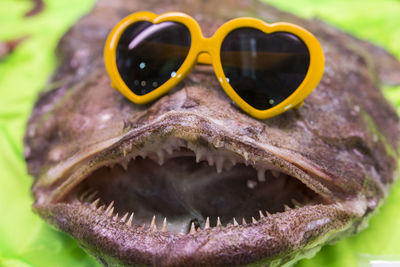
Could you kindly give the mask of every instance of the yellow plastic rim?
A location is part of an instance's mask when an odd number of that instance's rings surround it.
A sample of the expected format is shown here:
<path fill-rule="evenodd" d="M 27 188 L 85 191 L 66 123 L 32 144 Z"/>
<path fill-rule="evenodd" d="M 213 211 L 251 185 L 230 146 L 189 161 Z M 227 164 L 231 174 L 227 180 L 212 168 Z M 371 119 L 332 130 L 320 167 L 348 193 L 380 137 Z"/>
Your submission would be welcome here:
<path fill-rule="evenodd" d="M 243 17 L 231 20 L 222 25 L 211 38 L 205 38 L 202 34 L 200 27 L 194 19 L 186 14 L 178 12 L 169 12 L 159 15 L 149 12 L 139 12 L 130 15 L 121 20 L 112 30 L 109 35 L 105 45 L 104 54 L 105 66 L 110 77 L 112 87 L 120 91 L 123 95 L 136 104 L 143 104 L 152 101 L 165 94 L 175 86 L 190 73 L 197 62 L 205 64 L 212 64 L 216 75 L 222 87 L 228 96 L 246 113 L 258 119 L 264 119 L 272 117 L 282 113 L 292 108 L 300 107 L 305 99 L 318 84 L 322 77 L 324 68 L 324 54 L 321 46 L 317 39 L 309 32 L 301 27 L 290 23 L 279 23 L 269 24 L 259 19 Z M 226 36 L 232 31 L 239 28 L 252 28 L 257 29 L 267 34 L 275 32 L 287 32 L 293 34 L 302 40 L 309 52 L 310 61 L 307 73 L 303 81 L 293 93 L 277 105 L 265 110 L 256 109 L 243 100 L 235 91 L 228 82 L 223 71 L 220 59 L 220 51 L 222 43 Z M 147 21 L 155 24 L 168 21 L 180 23 L 186 26 L 190 33 L 191 37 L 191 46 L 187 56 L 183 63 L 174 76 L 157 88 L 145 95 L 138 95 L 131 91 L 123 80 L 118 70 L 116 63 L 116 53 L 118 42 L 126 28 L 139 21 Z"/>

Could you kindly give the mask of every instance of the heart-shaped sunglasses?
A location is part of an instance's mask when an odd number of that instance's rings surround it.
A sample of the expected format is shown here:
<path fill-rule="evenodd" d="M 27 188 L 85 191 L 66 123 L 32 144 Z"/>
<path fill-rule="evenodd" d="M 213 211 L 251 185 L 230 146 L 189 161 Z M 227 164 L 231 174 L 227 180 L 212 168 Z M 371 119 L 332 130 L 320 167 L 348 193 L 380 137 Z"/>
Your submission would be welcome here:
<path fill-rule="evenodd" d="M 202 34 L 199 25 L 193 18 L 183 13 L 170 12 L 159 15 L 149 12 L 139 12 L 130 15 L 119 22 L 110 33 L 106 42 L 104 54 L 106 68 L 112 81 L 112 87 L 116 88 L 126 97 L 136 104 L 144 104 L 156 99 L 170 90 L 189 74 L 196 63 L 205 64 L 212 64 L 219 82 L 226 93 L 243 111 L 258 119 L 265 119 L 302 105 L 304 100 L 318 84 L 322 76 L 324 67 L 324 54 L 318 40 L 308 31 L 296 25 L 288 23 L 267 24 L 261 20 L 253 18 L 239 18 L 231 20 L 222 25 L 211 38 L 205 38 Z"/>

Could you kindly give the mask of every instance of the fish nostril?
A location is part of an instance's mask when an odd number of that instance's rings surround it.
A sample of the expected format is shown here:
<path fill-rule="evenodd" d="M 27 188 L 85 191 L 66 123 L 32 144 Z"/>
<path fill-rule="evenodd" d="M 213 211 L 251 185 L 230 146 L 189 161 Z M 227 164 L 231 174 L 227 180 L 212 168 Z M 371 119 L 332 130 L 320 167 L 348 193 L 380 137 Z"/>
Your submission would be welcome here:
<path fill-rule="evenodd" d="M 182 105 L 181 107 L 187 109 L 193 108 L 198 106 L 199 104 L 199 102 L 195 99 L 187 97 L 185 101 Z"/>

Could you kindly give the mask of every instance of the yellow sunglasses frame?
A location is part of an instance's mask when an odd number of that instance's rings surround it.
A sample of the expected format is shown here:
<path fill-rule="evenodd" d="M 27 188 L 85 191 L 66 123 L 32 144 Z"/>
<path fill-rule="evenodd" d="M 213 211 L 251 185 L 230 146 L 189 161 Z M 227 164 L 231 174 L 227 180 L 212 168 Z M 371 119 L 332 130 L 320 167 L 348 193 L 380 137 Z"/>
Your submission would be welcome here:
<path fill-rule="evenodd" d="M 217 30 L 213 36 L 209 38 L 205 38 L 202 33 L 199 25 L 193 18 L 186 14 L 178 12 L 169 12 L 159 15 L 145 11 L 131 14 L 123 19 L 113 28 L 108 37 L 105 45 L 104 54 L 105 65 L 108 73 L 111 79 L 111 86 L 120 91 L 123 95 L 136 104 L 145 104 L 165 94 L 175 86 L 190 73 L 197 62 L 207 64 L 212 64 L 216 75 L 222 87 L 227 95 L 246 113 L 258 119 L 266 119 L 282 113 L 292 108 L 297 108 L 301 106 L 304 100 L 318 84 L 322 77 L 324 69 L 324 54 L 321 46 L 317 39 L 309 32 L 301 27 L 290 23 L 279 23 L 269 24 L 259 19 L 244 17 L 231 20 L 225 23 Z M 236 93 L 227 80 L 224 74 L 220 58 L 220 50 L 223 40 L 231 31 L 245 27 L 249 27 L 257 29 L 267 34 L 275 32 L 286 32 L 294 34 L 302 40 L 308 49 L 310 57 L 309 69 L 303 81 L 295 91 L 288 97 L 280 103 L 273 107 L 265 110 L 260 110 L 253 107 L 247 103 Z M 116 63 L 116 51 L 119 40 L 125 29 L 134 23 L 140 21 L 146 21 L 156 24 L 168 21 L 181 23 L 186 26 L 190 33 L 191 37 L 191 46 L 187 56 L 180 68 L 176 71 L 176 75 L 154 90 L 145 95 L 137 95 L 130 90 L 123 80 L 119 73 Z"/>

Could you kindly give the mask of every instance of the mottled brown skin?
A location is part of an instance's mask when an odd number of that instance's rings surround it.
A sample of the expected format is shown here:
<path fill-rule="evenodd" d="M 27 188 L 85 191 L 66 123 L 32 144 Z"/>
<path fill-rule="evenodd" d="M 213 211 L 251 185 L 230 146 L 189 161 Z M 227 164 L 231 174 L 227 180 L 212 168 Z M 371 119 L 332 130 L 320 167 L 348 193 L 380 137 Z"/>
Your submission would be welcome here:
<path fill-rule="evenodd" d="M 258 1 L 150 1 L 104 1 L 97 2 L 93 11 L 77 23 L 63 38 L 59 46 L 60 67 L 53 77 L 47 90 L 38 99 L 28 124 L 25 139 L 25 155 L 30 173 L 36 178 L 32 189 L 35 199 L 34 210 L 55 227 L 70 234 L 89 252 L 104 264 L 182 266 L 225 266 L 255 264 L 274 266 L 295 261 L 318 250 L 322 245 L 359 231 L 371 214 L 382 202 L 395 178 L 399 140 L 399 121 L 395 111 L 383 97 L 378 88 L 380 84 L 400 84 L 400 63 L 382 49 L 347 35 L 317 20 L 307 21 L 279 11 Z M 320 84 L 305 101 L 301 108 L 264 121 L 253 119 L 235 107 L 221 89 L 211 69 L 207 67 L 198 68 L 170 93 L 151 104 L 141 106 L 133 104 L 111 87 L 102 60 L 103 45 L 108 32 L 125 15 L 140 10 L 149 10 L 158 13 L 169 11 L 183 11 L 197 19 L 205 35 L 210 36 L 224 21 L 239 16 L 256 16 L 269 22 L 284 21 L 299 24 L 314 33 L 322 44 L 326 59 L 325 73 Z M 100 212 L 75 204 L 62 203 L 63 192 L 70 189 L 70 182 L 76 183 L 86 175 L 106 162 L 119 159 L 150 142 L 159 142 L 172 136 L 197 144 L 226 148 L 253 161 L 264 160 L 287 171 L 321 196 L 326 203 L 280 213 L 261 219 L 256 223 L 238 226 L 216 227 L 186 235 L 141 229 L 137 226 L 127 227 L 106 217 Z M 102 120 L 104 114 L 112 115 L 110 119 Z"/>

